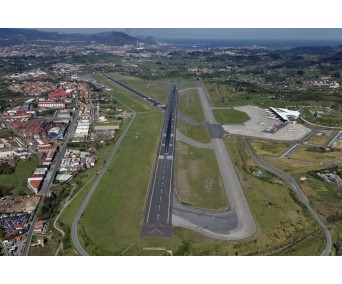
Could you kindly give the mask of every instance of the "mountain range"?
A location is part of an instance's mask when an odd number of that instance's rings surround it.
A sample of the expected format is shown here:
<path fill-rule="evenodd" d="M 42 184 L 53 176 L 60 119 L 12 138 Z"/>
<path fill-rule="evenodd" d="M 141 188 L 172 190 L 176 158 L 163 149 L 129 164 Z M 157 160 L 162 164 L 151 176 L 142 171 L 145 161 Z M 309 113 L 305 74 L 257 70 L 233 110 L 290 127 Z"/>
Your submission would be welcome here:
<path fill-rule="evenodd" d="M 153 37 L 148 37 L 144 38 L 134 37 L 122 32 L 117 32 L 113 31 L 94 34 L 64 34 L 56 32 L 50 32 L 42 31 L 31 29 L 20 29 L 4 28 L 0 28 L 0 41 L 4 42 L 5 41 L 12 44 L 25 43 L 35 41 L 62 41 L 81 42 L 88 43 L 92 42 L 111 45 L 116 46 L 122 46 L 128 44 L 132 44 L 143 43 L 149 45 L 154 45 L 158 43 L 157 39 Z"/>

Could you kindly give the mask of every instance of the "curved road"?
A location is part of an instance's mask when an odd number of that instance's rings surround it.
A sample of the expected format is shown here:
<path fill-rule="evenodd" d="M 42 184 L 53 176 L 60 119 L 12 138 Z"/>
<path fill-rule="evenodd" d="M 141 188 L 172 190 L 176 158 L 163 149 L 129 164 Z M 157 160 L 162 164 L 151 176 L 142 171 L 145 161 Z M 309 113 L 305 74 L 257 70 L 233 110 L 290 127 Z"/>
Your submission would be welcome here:
<path fill-rule="evenodd" d="M 79 241 L 78 236 L 78 223 L 91 197 L 95 191 L 97 187 L 105 172 L 107 171 L 108 167 L 122 142 L 136 117 L 136 113 L 133 113 L 133 115 L 130 122 L 124 131 L 115 145 L 101 172 L 98 176 L 83 202 L 76 215 L 73 221 L 71 229 L 71 236 L 75 247 L 79 253 L 83 256 L 88 256 L 88 254 L 83 248 Z"/>
<path fill-rule="evenodd" d="M 255 156 L 246 138 L 242 138 L 244 144 L 249 155 L 254 162 L 261 167 L 274 174 L 278 176 L 287 182 L 293 188 L 301 202 L 306 206 L 309 211 L 321 227 L 325 235 L 326 241 L 326 245 L 325 249 L 321 253 L 322 256 L 328 256 L 331 250 L 332 242 L 331 236 L 329 231 L 323 222 L 322 222 L 317 213 L 311 206 L 309 201 L 295 180 L 284 172 L 268 164 L 257 156 Z"/>
<path fill-rule="evenodd" d="M 334 129 L 341 130 L 341 127 L 336 127 L 328 126 L 320 125 L 310 122 L 307 120 L 301 115 L 300 118 L 301 120 L 310 125 L 318 127 L 330 129 Z"/>

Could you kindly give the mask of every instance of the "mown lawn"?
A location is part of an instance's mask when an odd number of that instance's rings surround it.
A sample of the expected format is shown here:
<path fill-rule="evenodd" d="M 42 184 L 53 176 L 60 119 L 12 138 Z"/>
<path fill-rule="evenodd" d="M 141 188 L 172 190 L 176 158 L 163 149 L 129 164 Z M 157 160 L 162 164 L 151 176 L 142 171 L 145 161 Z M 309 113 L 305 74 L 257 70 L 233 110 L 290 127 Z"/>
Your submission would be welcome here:
<path fill-rule="evenodd" d="M 228 207 L 227 200 L 224 189 L 215 154 L 212 149 L 199 149 L 178 141 L 176 151 L 176 168 L 175 189 L 179 198 L 182 203 L 195 207 L 211 209 L 224 209 Z"/>
<path fill-rule="evenodd" d="M 218 123 L 225 124 L 234 124 L 243 123 L 250 119 L 250 117 L 244 112 L 232 109 L 214 109 L 213 112 L 215 118 Z"/>
<path fill-rule="evenodd" d="M 196 90 L 188 90 L 179 96 L 178 104 L 178 108 L 179 112 L 188 116 L 199 122 L 204 122 L 205 118 L 202 107 L 201 102 Z"/>
<path fill-rule="evenodd" d="M 28 192 L 29 192 L 27 186 L 27 178 L 29 178 L 35 170 L 38 164 L 38 157 L 34 155 L 32 156 L 31 156 L 30 160 L 20 161 L 19 161 L 17 165 L 14 173 L 10 174 L 4 174 L 0 175 L 0 184 L 4 186 L 13 187 L 14 187 L 14 194 L 24 194 Z"/>
<path fill-rule="evenodd" d="M 210 137 L 208 129 L 206 126 L 198 125 L 200 126 L 194 126 L 186 123 L 179 119 L 177 121 L 177 126 L 179 131 L 183 134 L 197 141 L 204 143 L 210 143 L 211 140 Z"/>

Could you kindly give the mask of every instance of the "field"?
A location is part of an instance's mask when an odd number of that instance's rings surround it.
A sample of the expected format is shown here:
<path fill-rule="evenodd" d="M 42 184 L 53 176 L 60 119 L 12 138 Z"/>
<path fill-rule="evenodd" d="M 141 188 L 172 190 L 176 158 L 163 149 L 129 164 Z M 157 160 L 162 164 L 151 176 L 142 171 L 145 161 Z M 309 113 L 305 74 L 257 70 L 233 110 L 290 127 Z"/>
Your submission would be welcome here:
<path fill-rule="evenodd" d="M 138 91 L 159 101 L 162 103 L 166 104 L 169 92 L 170 87 L 170 83 L 169 81 L 161 80 L 153 81 L 145 80 L 135 77 L 122 75 L 117 73 L 112 73 L 108 74 L 113 78 L 118 80 L 123 83 Z"/>
<path fill-rule="evenodd" d="M 287 149 L 291 146 L 287 143 L 280 143 L 272 141 L 257 139 L 249 139 L 249 143 L 251 146 L 256 155 L 264 154 L 271 155 L 277 155 L 277 156 L 281 154 Z"/>
<path fill-rule="evenodd" d="M 32 156 L 31 156 L 30 160 L 20 161 L 19 161 L 17 165 L 14 173 L 10 174 L 4 174 L 0 175 L 0 184 L 5 186 L 12 187 L 14 188 L 13 193 L 14 195 L 23 194 L 27 194 L 29 191 L 27 187 L 27 178 L 29 178 L 35 170 L 38 164 L 38 157 L 34 155 Z"/>
<path fill-rule="evenodd" d="M 305 108 L 303 113 L 305 114 L 306 119 L 310 122 L 320 125 L 336 127 L 340 127 L 342 124 L 342 118 L 331 111 L 323 108 Z M 318 115 L 317 116 L 313 115 L 313 113 L 317 113 Z"/>
<path fill-rule="evenodd" d="M 310 150 L 314 149 L 310 147 L 305 146 L 301 146 L 296 148 L 296 150 L 291 153 L 290 157 L 293 158 L 317 162 L 330 162 L 338 160 L 342 156 L 342 152 L 335 152 L 335 155 L 332 155 L 332 153 L 326 152 L 321 152 L 323 153 L 310 151 Z"/>
<path fill-rule="evenodd" d="M 209 132 L 207 127 L 202 125 L 196 126 L 191 125 L 186 123 L 179 119 L 177 121 L 177 127 L 179 131 L 190 138 L 203 143 L 210 143 L 211 139 L 210 138 Z"/>
<path fill-rule="evenodd" d="M 320 164 L 315 162 L 315 163 L 308 161 L 303 161 L 291 159 L 287 159 L 283 158 L 282 159 L 275 157 L 264 157 L 264 160 L 269 163 L 274 165 L 279 168 L 290 174 L 296 174 L 306 172 L 311 170 L 315 170 L 325 168 L 326 166 Z"/>
<path fill-rule="evenodd" d="M 268 99 L 266 94 L 262 94 L 256 93 L 251 94 L 237 88 L 228 84 L 220 84 L 209 82 L 205 82 L 206 89 L 210 96 L 211 105 L 214 107 L 227 107 L 245 105 L 256 105 L 265 108 L 270 105 L 270 99 Z M 273 107 L 285 107 L 288 105 L 293 104 L 293 102 L 285 100 L 272 100 L 271 102 Z"/>
<path fill-rule="evenodd" d="M 100 75 L 95 74 L 91 76 L 99 82 L 105 84 L 111 88 L 113 90 L 105 92 L 107 93 L 114 96 L 114 98 L 116 97 L 124 104 L 129 107 L 133 109 L 137 112 L 141 112 L 148 111 L 151 109 L 150 105 L 145 101 L 144 100 L 139 98 L 116 84 L 108 80 Z"/>
<path fill-rule="evenodd" d="M 227 208 L 227 201 L 224 190 L 214 151 L 210 149 L 199 149 L 181 142 L 177 142 L 176 153 L 176 164 L 175 189 L 179 198 L 182 203 L 195 207 L 211 209 L 223 209 Z"/>
<path fill-rule="evenodd" d="M 251 118 L 244 112 L 232 109 L 215 109 L 214 108 L 213 113 L 217 122 L 221 124 L 234 124 L 243 123 Z"/>
<path fill-rule="evenodd" d="M 179 95 L 178 105 L 178 109 L 180 113 L 184 114 L 199 122 L 204 122 L 205 118 L 200 100 L 196 90 L 191 89 L 193 90 L 188 90 Z"/>
<path fill-rule="evenodd" d="M 85 211 L 80 223 L 82 234 L 87 236 L 86 244 L 89 242 L 102 249 L 104 254 L 117 254 L 123 250 L 127 240 L 131 237 L 139 235 L 140 225 L 144 210 L 144 202 L 148 187 L 149 179 L 155 156 L 155 152 L 159 139 L 163 113 L 159 112 L 138 114 L 135 121 L 119 149 L 116 155 L 100 183 Z M 135 133 L 139 130 L 139 139 L 135 138 Z M 115 247 L 112 246 L 114 241 Z"/>
<path fill-rule="evenodd" d="M 328 140 L 332 137 L 333 133 L 330 131 L 322 131 L 313 136 L 308 140 L 307 141 L 308 144 L 323 145 L 328 142 Z"/>
<path fill-rule="evenodd" d="M 279 178 L 271 174 L 267 174 L 267 178 L 263 178 L 266 176 L 265 170 L 260 169 L 264 175 L 257 177 L 250 173 L 258 169 L 254 163 L 250 160 L 244 148 L 237 138 L 231 138 L 226 140 L 227 147 L 236 166 L 243 186 L 248 203 L 260 227 L 261 231 L 255 241 L 255 249 L 249 248 L 254 254 L 273 254 L 282 251 L 285 246 L 296 243 L 299 239 L 308 237 L 310 234 L 322 236 L 320 232 L 315 232 L 315 228 L 316 224 L 303 207 L 296 203 L 291 194 L 291 189 Z M 237 246 L 241 251 L 246 249 L 244 244 L 240 243 Z M 300 245 L 306 246 L 307 242 L 303 240 Z M 296 250 L 291 253 L 297 255 Z"/>

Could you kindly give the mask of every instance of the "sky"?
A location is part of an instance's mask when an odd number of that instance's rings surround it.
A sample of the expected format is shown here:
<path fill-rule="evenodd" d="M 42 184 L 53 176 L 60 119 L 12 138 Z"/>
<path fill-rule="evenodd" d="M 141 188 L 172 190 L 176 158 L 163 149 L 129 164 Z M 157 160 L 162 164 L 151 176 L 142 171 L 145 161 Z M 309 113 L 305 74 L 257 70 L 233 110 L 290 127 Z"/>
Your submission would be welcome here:
<path fill-rule="evenodd" d="M 253 29 L 249 28 L 243 28 L 239 29 L 235 28 L 173 28 L 128 28 L 126 29 L 122 28 L 118 29 L 102 28 L 91 29 L 87 28 L 72 28 L 68 29 L 64 28 L 47 28 L 39 30 L 67 33 L 77 33 L 88 34 L 111 31 L 121 31 L 133 36 L 154 36 L 161 39 L 235 39 L 240 40 L 244 39 L 279 40 L 342 40 L 342 29 L 326 28 L 328 29 L 310 28 L 286 28 L 282 29 L 260 28 Z"/>

